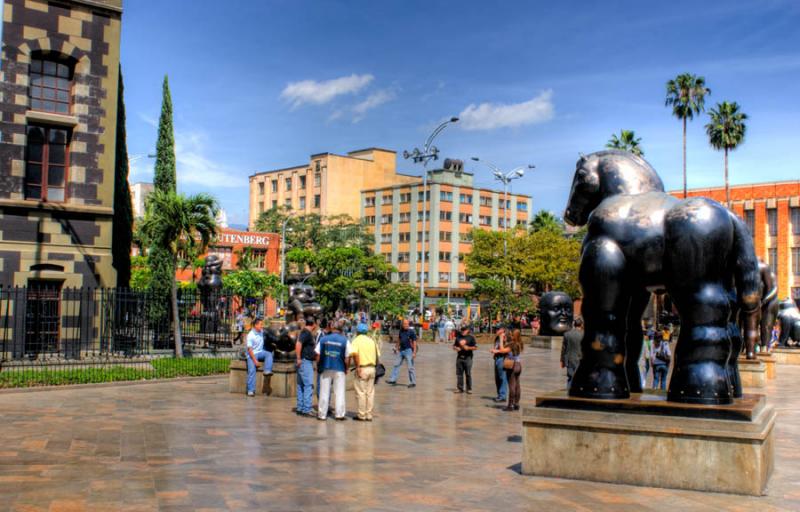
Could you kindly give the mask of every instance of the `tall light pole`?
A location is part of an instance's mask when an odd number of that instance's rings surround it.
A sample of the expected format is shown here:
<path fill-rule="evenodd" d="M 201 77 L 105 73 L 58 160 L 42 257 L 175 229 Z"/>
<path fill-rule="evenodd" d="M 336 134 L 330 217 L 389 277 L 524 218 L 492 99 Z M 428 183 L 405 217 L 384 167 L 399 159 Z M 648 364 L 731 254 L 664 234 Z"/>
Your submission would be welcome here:
<path fill-rule="evenodd" d="M 285 260 L 285 237 L 287 229 L 287 224 L 291 217 L 288 215 L 282 224 L 281 235 L 281 289 L 282 287 L 281 293 L 280 308 L 283 309 L 284 307 L 284 302 L 285 292 L 283 289 L 285 282 L 285 267 L 286 269 Z M 291 231 L 291 228 L 288 229 Z"/>
<path fill-rule="evenodd" d="M 512 180 L 522 178 L 524 175 L 525 169 L 534 169 L 535 165 L 520 166 L 506 173 L 501 170 L 495 165 L 485 160 L 482 160 L 477 157 L 471 157 L 473 161 L 479 162 L 484 164 L 493 170 L 493 174 L 495 179 L 503 183 L 504 191 L 503 216 L 504 214 L 503 231 L 507 231 L 509 221 L 508 218 L 508 186 Z M 504 255 L 507 255 L 507 241 L 504 236 Z"/>
<path fill-rule="evenodd" d="M 458 122 L 459 117 L 451 117 L 450 119 L 440 124 L 431 134 L 426 141 L 421 151 L 419 148 L 414 148 L 412 152 L 404 151 L 402 156 L 406 159 L 411 158 L 414 163 L 423 163 L 423 181 L 422 196 L 423 200 L 422 221 L 421 260 L 420 281 L 420 302 L 419 306 L 422 317 L 421 325 L 425 320 L 424 298 L 425 278 L 425 245 L 428 234 L 426 219 L 428 217 L 427 206 L 427 164 L 430 159 L 437 160 L 438 158 L 439 149 L 431 144 L 433 141 L 449 124 Z M 420 339 L 422 336 L 422 328 L 420 325 Z"/>

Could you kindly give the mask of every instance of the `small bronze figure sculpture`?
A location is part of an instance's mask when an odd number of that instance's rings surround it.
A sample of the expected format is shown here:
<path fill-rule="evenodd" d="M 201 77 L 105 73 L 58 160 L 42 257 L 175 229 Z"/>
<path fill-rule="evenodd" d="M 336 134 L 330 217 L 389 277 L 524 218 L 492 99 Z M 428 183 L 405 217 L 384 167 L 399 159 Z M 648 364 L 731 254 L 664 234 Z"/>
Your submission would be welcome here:
<path fill-rule="evenodd" d="M 790 339 L 796 344 L 800 343 L 800 311 L 792 299 L 788 298 L 780 302 L 780 309 L 777 315 L 781 331 L 778 345 L 786 347 L 790 345 L 788 343 Z"/>
<path fill-rule="evenodd" d="M 778 311 L 779 305 L 777 283 L 776 277 L 767 264 L 759 260 L 759 269 L 762 283 L 761 294 L 760 345 L 762 352 L 768 351 L 773 326 L 775 322 Z"/>
<path fill-rule="evenodd" d="M 588 224 L 588 233 L 584 240 L 579 276 L 584 295 L 582 310 L 585 326 L 582 348 L 583 356 L 569 391 L 572 396 L 602 399 L 626 398 L 642 388 L 638 366 L 642 346 L 641 316 L 652 292 L 666 289 L 678 310 L 681 326 L 667 398 L 671 401 L 705 404 L 727 404 L 733 401 L 733 394 L 727 368 L 731 347 L 729 324 L 731 317 L 730 296 L 734 294 L 744 326 L 744 340 L 750 348 L 758 336 L 757 320 L 760 307 L 760 278 L 752 238 L 743 222 L 717 202 L 704 198 L 677 199 L 666 193 L 657 172 L 643 159 L 625 151 L 608 150 L 581 157 L 577 163 L 565 217 L 566 222 L 579 226 Z"/>
<path fill-rule="evenodd" d="M 544 336 L 561 336 L 573 327 L 573 302 L 570 296 L 565 293 L 558 291 L 544 293 L 539 301 L 539 305 L 541 325 L 539 335 Z"/>
<path fill-rule="evenodd" d="M 218 256 L 211 254 L 206 259 L 197 286 L 200 292 L 201 296 L 202 311 L 200 321 L 200 330 L 204 333 L 216 333 L 218 329 L 219 319 L 219 315 L 217 309 L 217 304 L 222 286 L 222 261 Z"/>
<path fill-rule="evenodd" d="M 287 312 L 287 321 L 292 320 L 298 320 L 310 316 L 318 316 L 322 311 L 321 305 L 315 301 L 315 291 L 312 286 L 304 283 L 290 285 L 289 290 L 289 302 L 288 307 L 291 312 L 292 319 Z"/>

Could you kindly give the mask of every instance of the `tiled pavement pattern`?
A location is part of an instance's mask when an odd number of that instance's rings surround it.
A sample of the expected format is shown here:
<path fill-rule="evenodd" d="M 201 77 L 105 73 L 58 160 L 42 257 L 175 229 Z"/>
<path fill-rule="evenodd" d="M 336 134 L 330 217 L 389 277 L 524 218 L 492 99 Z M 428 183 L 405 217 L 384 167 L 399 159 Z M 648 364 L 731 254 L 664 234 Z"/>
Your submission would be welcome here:
<path fill-rule="evenodd" d="M 500 412 L 489 399 L 493 390 L 490 358 L 484 345 L 475 356 L 475 395 L 454 395 L 454 355 L 449 347 L 424 345 L 418 359 L 418 388 L 379 386 L 375 423 L 320 421 L 291 414 L 292 400 L 259 397 L 250 399 L 228 393 L 226 378 L 125 386 L 0 394 L 0 510 L 40 511 L 95 510 L 490 510 L 800 510 L 799 397 L 800 367 L 780 366 L 777 380 L 766 390 L 778 408 L 776 468 L 766 497 L 757 498 L 520 476 L 520 414 Z M 538 392 L 551 390 L 563 383 L 555 352 L 527 348 L 524 354 L 523 406 Z M 354 409 L 354 398 L 348 395 L 348 410 Z"/>

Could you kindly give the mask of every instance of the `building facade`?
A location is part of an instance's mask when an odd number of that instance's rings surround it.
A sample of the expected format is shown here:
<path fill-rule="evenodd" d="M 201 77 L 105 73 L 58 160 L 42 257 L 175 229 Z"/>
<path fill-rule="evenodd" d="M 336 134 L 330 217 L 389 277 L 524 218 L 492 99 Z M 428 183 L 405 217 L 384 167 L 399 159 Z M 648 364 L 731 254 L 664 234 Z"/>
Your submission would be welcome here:
<path fill-rule="evenodd" d="M 294 167 L 255 173 L 250 178 L 249 228 L 253 229 L 260 214 L 272 208 L 283 206 L 301 214 L 314 213 L 324 216 L 346 214 L 358 219 L 360 212 L 360 190 L 375 188 L 418 181 L 419 177 L 403 175 L 396 172 L 397 152 L 378 148 L 370 148 L 350 152 L 346 155 L 323 153 L 311 155 L 308 163 Z"/>
<path fill-rule="evenodd" d="M 68 287 L 104 287 L 117 285 L 111 252 L 121 15 L 122 0 L 5 0 L 3 14 L 0 121 L 0 285 L 28 286 L 30 290 Z"/>
<path fill-rule="evenodd" d="M 207 252 L 200 258 L 205 258 L 210 255 L 214 255 L 222 259 L 222 271 L 236 270 L 240 261 L 244 256 L 250 260 L 250 268 L 254 270 L 261 270 L 275 274 L 279 273 L 280 234 L 271 233 L 243 231 L 227 228 L 221 228 L 216 236 L 209 246 Z M 198 279 L 201 273 L 201 269 L 196 269 L 194 275 L 190 268 L 176 271 L 177 280 L 186 282 Z"/>
<path fill-rule="evenodd" d="M 800 304 L 800 180 L 796 181 L 774 182 L 730 186 L 731 209 L 745 221 L 754 239 L 756 253 L 761 260 L 769 264 L 777 278 L 779 299 L 790 297 Z M 689 196 L 704 196 L 725 204 L 725 190 L 721 187 L 716 188 L 696 189 L 689 190 Z M 682 191 L 670 192 L 677 197 L 682 197 Z"/>
<path fill-rule="evenodd" d="M 145 211 L 145 202 L 150 193 L 152 193 L 154 189 L 153 183 L 142 182 L 138 182 L 130 185 L 132 207 L 134 218 L 140 218 L 144 217 Z"/>
<path fill-rule="evenodd" d="M 453 303 L 462 304 L 464 295 L 472 288 L 466 276 L 463 256 L 472 250 L 468 234 L 473 228 L 500 230 L 520 224 L 527 225 L 532 218 L 532 197 L 519 194 L 509 194 L 506 202 L 504 192 L 473 187 L 473 175 L 464 171 L 461 161 L 447 159 L 443 168 L 429 171 L 427 208 L 423 208 L 423 186 L 421 177 L 412 183 L 387 186 L 363 190 L 361 194 L 360 214 L 374 235 L 374 250 L 399 270 L 392 277 L 392 281 L 418 285 L 421 278 L 425 279 L 426 297 L 432 303 L 449 296 Z M 425 270 L 421 268 L 423 232 L 427 232 L 426 244 Z"/>

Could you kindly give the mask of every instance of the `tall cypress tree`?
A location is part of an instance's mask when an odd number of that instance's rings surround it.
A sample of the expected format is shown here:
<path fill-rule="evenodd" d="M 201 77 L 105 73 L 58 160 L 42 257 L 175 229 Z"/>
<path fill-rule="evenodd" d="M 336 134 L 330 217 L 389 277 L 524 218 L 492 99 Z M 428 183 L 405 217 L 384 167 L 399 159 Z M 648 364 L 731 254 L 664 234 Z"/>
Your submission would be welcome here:
<path fill-rule="evenodd" d="M 118 81 L 118 94 L 115 161 L 114 208 L 112 242 L 112 263 L 117 272 L 117 287 L 128 287 L 130 282 L 131 268 L 131 260 L 130 256 L 132 241 L 133 215 L 128 177 L 129 171 L 129 163 L 126 139 L 126 117 L 124 99 L 124 89 L 122 73 L 120 66 Z"/>
<path fill-rule="evenodd" d="M 176 165 L 175 148 L 172 113 L 172 104 L 167 75 L 163 80 L 162 105 L 156 147 L 156 158 L 154 176 L 154 188 L 168 193 L 176 191 Z M 176 269 L 176 261 L 167 249 L 156 246 L 150 247 L 149 260 L 152 272 L 151 289 L 156 299 L 151 308 L 151 318 L 157 325 L 169 327 L 165 321 L 169 315 L 169 299 Z"/>

